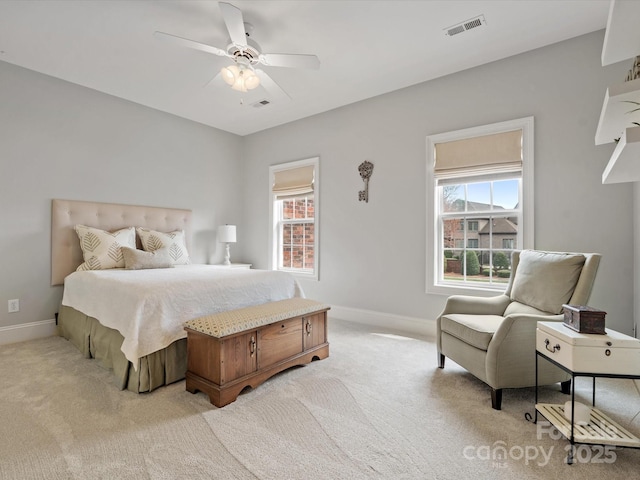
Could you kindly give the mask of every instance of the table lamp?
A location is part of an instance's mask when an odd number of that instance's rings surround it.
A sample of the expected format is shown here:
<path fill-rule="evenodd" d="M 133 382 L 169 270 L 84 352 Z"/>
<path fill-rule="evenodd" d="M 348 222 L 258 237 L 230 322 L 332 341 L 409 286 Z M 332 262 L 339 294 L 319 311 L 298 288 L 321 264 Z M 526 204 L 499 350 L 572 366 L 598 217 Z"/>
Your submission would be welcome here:
<path fill-rule="evenodd" d="M 224 225 L 218 227 L 218 241 L 226 244 L 225 256 L 223 264 L 226 265 L 231 265 L 230 256 L 230 248 L 229 244 L 236 242 L 236 225 Z"/>

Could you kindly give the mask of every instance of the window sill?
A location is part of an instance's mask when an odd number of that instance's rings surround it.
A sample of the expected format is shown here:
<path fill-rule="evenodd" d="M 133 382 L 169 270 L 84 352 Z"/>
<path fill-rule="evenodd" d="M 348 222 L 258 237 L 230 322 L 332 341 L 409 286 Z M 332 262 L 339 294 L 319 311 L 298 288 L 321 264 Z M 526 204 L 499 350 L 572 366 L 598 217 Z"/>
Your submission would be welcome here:
<path fill-rule="evenodd" d="M 448 296 L 455 295 L 464 295 L 489 297 L 504 294 L 507 286 L 506 284 L 494 287 L 479 287 L 463 285 L 449 284 L 432 284 L 427 286 L 426 293 L 431 294 L 444 295 Z"/>
<path fill-rule="evenodd" d="M 311 280 L 315 280 L 318 281 L 318 277 L 317 273 L 311 272 L 305 272 L 293 269 L 279 269 L 276 271 L 280 271 L 285 272 L 291 274 L 295 277 L 303 279 Z"/>

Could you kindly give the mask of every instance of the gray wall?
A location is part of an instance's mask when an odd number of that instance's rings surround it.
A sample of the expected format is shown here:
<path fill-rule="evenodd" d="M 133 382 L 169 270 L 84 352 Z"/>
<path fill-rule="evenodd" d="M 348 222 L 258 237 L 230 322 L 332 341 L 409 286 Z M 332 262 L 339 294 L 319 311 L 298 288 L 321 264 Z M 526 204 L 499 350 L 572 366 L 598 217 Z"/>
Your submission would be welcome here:
<path fill-rule="evenodd" d="M 607 326 L 630 334 L 633 321 L 633 201 L 631 184 L 601 185 L 601 176 L 614 145 L 594 146 L 594 136 L 607 84 L 622 82 L 630 65 L 601 66 L 600 59 L 604 32 L 598 32 L 418 85 L 243 138 L 244 179 L 244 219 L 250 255 L 245 259 L 264 269 L 268 266 L 268 165 L 315 156 L 320 156 L 321 206 L 320 217 L 320 281 L 301 281 L 307 296 L 339 306 L 431 320 L 439 314 L 446 297 L 425 294 L 426 135 L 529 116 L 535 117 L 535 248 L 546 250 L 600 252 L 603 258 L 590 304 L 607 311 Z M 365 159 L 375 164 L 369 187 L 369 203 L 359 202 L 357 192 L 363 186 L 356 167 Z"/>
<path fill-rule="evenodd" d="M 533 115 L 535 119 L 536 249 L 594 251 L 604 254 L 591 304 L 608 312 L 607 326 L 631 334 L 634 308 L 634 204 L 640 209 L 631 184 L 601 185 L 601 175 L 614 146 L 594 146 L 594 135 L 606 87 L 623 79 L 629 66 L 623 63 L 604 68 L 599 63 L 604 32 L 599 32 L 402 90 L 242 138 L 7 64 L 0 61 L 0 246 L 2 257 L 0 280 L 0 327 L 53 318 L 62 289 L 50 286 L 50 199 L 59 198 L 190 208 L 194 213 L 194 261 L 218 263 L 224 254 L 214 238 L 217 224 L 237 223 L 239 241 L 232 249 L 232 259 L 268 267 L 268 165 L 319 156 L 321 184 L 320 281 L 300 281 L 308 296 L 339 306 L 433 321 L 444 304 L 445 296 L 425 294 L 426 135 Z M 368 203 L 358 202 L 357 193 L 363 186 L 356 167 L 366 158 L 375 164 Z M 7 299 L 20 298 L 21 312 L 6 314 Z"/>
<path fill-rule="evenodd" d="M 53 318 L 61 297 L 61 287 L 50 287 L 50 206 L 52 198 L 59 198 L 192 209 L 194 218 L 193 257 L 195 262 L 220 262 L 224 254 L 215 240 L 215 228 L 221 223 L 240 223 L 242 195 L 235 186 L 241 183 L 240 148 L 242 138 L 2 62 L 0 62 L 0 248 L 1 262 L 0 285 L 0 327 L 49 319 Z M 20 312 L 7 314 L 7 300 L 20 298 Z M 242 252 L 241 238 L 233 251 Z"/>

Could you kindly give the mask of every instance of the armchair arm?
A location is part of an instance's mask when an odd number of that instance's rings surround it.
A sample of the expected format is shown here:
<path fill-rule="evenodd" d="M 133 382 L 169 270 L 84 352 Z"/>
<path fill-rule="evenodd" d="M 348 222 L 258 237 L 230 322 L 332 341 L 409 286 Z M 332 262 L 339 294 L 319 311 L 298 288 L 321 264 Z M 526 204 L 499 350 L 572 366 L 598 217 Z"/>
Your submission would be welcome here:
<path fill-rule="evenodd" d="M 492 297 L 479 297 L 464 295 L 453 295 L 448 298 L 443 310 L 436 320 L 436 331 L 437 351 L 441 353 L 441 320 L 442 316 L 450 313 L 463 314 L 492 315 L 503 315 L 511 300 L 509 296 L 503 294 Z"/>
<path fill-rule="evenodd" d="M 503 315 L 507 307 L 511 303 L 511 299 L 505 294 L 492 297 L 478 297 L 463 295 L 453 295 L 448 298 L 443 311 L 440 316 L 445 315 L 450 313 L 463 314 L 492 315 Z"/>
<path fill-rule="evenodd" d="M 538 321 L 563 321 L 563 315 L 512 314 L 507 316 L 494 335 L 487 349 L 486 369 L 488 384 L 494 388 L 509 388 L 535 386 L 535 370 L 536 330 Z M 541 362 L 539 373 L 540 385 L 563 381 L 567 378 L 562 371 L 553 366 L 548 362 Z"/>

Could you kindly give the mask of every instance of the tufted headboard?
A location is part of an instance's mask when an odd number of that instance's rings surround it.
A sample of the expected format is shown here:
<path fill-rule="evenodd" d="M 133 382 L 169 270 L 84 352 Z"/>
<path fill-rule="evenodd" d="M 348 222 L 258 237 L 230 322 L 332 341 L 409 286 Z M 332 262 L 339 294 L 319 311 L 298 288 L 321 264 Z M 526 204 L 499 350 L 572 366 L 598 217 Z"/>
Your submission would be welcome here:
<path fill-rule="evenodd" d="M 64 283 L 64 278 L 75 270 L 84 261 L 78 238 L 74 229 L 75 225 L 79 224 L 111 231 L 127 227 L 143 227 L 164 232 L 168 232 L 180 229 L 185 231 L 187 249 L 191 251 L 191 210 L 93 202 L 53 199 L 52 204 L 51 229 L 51 285 L 60 285 Z"/>

